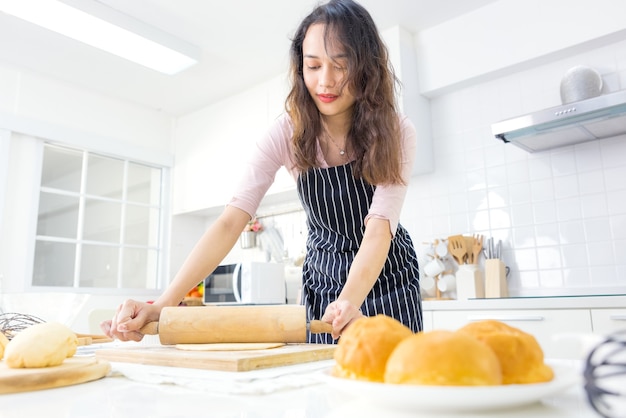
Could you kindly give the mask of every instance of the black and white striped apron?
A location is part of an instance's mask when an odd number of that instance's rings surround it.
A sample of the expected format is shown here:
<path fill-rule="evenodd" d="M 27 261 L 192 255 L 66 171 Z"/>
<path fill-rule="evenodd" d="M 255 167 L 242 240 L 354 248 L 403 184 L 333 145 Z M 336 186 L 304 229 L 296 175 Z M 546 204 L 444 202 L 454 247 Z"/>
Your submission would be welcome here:
<path fill-rule="evenodd" d="M 306 257 L 303 266 L 303 283 L 302 302 L 306 307 L 308 319 L 321 319 L 326 307 L 338 297 L 346 281 L 350 267 L 362 241 L 365 229 L 364 221 L 372 201 L 375 187 L 353 176 L 351 164 L 343 166 L 311 169 L 299 175 L 297 183 L 298 193 L 307 217 L 308 232 Z M 421 299 L 419 285 L 419 274 L 417 257 L 410 236 L 404 227 L 399 224 L 396 234 L 392 241 L 388 256 L 380 275 L 361 307 L 362 312 L 368 316 L 383 314 L 395 318 L 416 332 L 422 329 Z M 309 334 L 308 341 L 312 343 L 333 343 L 332 336 L 328 334 Z"/>

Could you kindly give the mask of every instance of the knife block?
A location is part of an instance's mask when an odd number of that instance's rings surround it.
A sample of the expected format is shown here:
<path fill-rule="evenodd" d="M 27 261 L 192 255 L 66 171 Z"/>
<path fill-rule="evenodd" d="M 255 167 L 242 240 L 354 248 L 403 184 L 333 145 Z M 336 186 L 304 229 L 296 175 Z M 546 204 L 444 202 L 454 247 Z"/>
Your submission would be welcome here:
<path fill-rule="evenodd" d="M 499 259 L 487 259 L 485 262 L 485 298 L 493 298 L 508 297 L 508 291 L 505 266 L 504 262 Z"/>
<path fill-rule="evenodd" d="M 456 273 L 456 286 L 457 300 L 464 300 L 476 298 L 485 298 L 485 282 L 483 272 L 477 264 L 461 264 Z"/>

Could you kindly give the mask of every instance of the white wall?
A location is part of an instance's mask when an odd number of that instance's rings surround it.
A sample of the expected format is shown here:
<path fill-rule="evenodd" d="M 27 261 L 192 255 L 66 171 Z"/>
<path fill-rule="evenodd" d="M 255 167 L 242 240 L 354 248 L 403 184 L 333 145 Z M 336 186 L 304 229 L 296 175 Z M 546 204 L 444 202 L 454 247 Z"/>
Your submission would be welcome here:
<path fill-rule="evenodd" d="M 239 179 L 239 168 L 247 159 L 256 142 L 269 126 L 271 122 L 283 112 L 287 89 L 286 76 L 282 74 L 252 89 L 243 92 L 213 105 L 201 109 L 177 119 L 173 143 L 176 157 L 174 176 L 174 214 L 187 213 L 211 208 L 222 207 L 230 200 L 234 185 Z M 270 191 L 277 193 L 292 185 L 293 181 L 284 169 L 277 176 L 277 181 Z"/>
<path fill-rule="evenodd" d="M 422 31 L 415 36 L 417 49 L 420 92 L 429 97 L 435 97 L 443 93 L 470 86 L 521 69 L 528 69 L 572 55 L 572 51 L 589 52 L 603 45 L 624 39 L 626 35 L 626 28 L 623 17 L 626 13 L 626 3 L 620 0 L 597 0 L 592 3 L 587 0 L 500 0 L 439 25 Z"/>
<path fill-rule="evenodd" d="M 0 65 L 0 127 L 26 134 L 112 151 L 120 150 L 147 158 L 154 162 L 155 159 L 171 160 L 170 151 L 173 119 L 166 114 L 132 103 L 119 100 L 81 88 L 75 85 L 43 77 L 31 72 L 16 69 L 8 66 Z"/>
<path fill-rule="evenodd" d="M 569 68 L 579 63 L 593 65 L 603 73 L 605 81 L 615 90 L 626 88 L 626 40 L 601 49 L 444 95 L 432 100 L 435 153 L 435 173 L 416 177 L 410 187 L 403 213 L 403 221 L 419 243 L 459 233 L 480 233 L 504 240 L 504 256 L 513 273 L 509 283 L 513 295 L 534 295 L 626 292 L 626 161 L 626 135 L 540 153 L 531 154 L 497 140 L 491 135 L 490 123 L 558 103 L 560 76 Z"/>

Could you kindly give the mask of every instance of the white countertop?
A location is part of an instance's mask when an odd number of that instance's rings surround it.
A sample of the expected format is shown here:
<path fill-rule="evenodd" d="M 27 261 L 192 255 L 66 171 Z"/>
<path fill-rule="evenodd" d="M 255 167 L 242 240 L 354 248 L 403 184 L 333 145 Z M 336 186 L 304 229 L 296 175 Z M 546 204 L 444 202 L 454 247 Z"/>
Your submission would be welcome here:
<path fill-rule="evenodd" d="M 322 384 L 301 389 L 282 391 L 266 395 L 246 396 L 231 396 L 213 395 L 208 392 L 168 385 L 154 385 L 135 382 L 123 377 L 109 377 L 100 380 L 68 387 L 9 395 L 0 395 L 2 403 L 0 418 L 40 417 L 53 418 L 89 418 L 186 417 L 243 418 L 342 418 L 358 416 L 362 418 L 405 418 L 413 415 L 407 412 L 390 410 L 357 398 L 345 397 Z M 496 417 L 595 418 L 599 417 L 587 405 L 581 388 L 575 388 L 560 395 L 529 406 L 508 410 L 463 414 L 419 413 L 420 418 L 452 418 L 456 417 L 473 418 Z"/>
<path fill-rule="evenodd" d="M 426 311 L 449 310 L 500 310 L 547 309 L 596 309 L 619 308 L 626 308 L 626 295 L 598 295 L 594 296 L 584 295 L 579 296 L 574 295 L 572 296 L 563 296 L 557 297 L 553 296 L 521 297 L 472 299 L 468 300 L 423 300 L 423 309 Z"/>
<path fill-rule="evenodd" d="M 0 395 L 0 418 L 40 417 L 55 418 L 101 417 L 114 418 L 161 417 L 270 418 L 332 418 L 361 417 L 408 418 L 418 412 L 396 411 L 379 405 L 367 399 L 358 398 L 334 389 L 323 379 L 315 380 L 314 376 L 318 376 L 332 365 L 332 360 L 310 364 L 288 367 L 291 372 L 289 376 L 294 382 L 303 382 L 304 387 L 293 389 L 276 386 L 271 390 L 272 380 L 250 379 L 250 385 L 271 388 L 267 394 L 234 394 L 223 393 L 233 379 L 238 380 L 241 372 L 216 372 L 175 368 L 134 365 L 135 370 L 149 369 L 158 374 L 158 369 L 167 370 L 173 375 L 184 376 L 188 371 L 192 374 L 213 373 L 232 374 L 232 379 L 226 378 L 222 389 L 179 379 L 179 383 L 158 383 L 162 379 L 146 376 L 123 376 L 117 373 L 97 381 L 61 388 L 6 395 Z M 457 414 L 419 411 L 419 417 L 455 418 L 502 417 L 589 418 L 598 416 L 588 405 L 581 385 L 577 385 L 554 396 L 524 407 L 487 412 Z M 128 364 L 112 363 L 114 370 L 124 370 Z M 263 373 L 278 374 L 267 368 Z M 144 380 L 150 380 L 156 383 L 148 383 Z"/>

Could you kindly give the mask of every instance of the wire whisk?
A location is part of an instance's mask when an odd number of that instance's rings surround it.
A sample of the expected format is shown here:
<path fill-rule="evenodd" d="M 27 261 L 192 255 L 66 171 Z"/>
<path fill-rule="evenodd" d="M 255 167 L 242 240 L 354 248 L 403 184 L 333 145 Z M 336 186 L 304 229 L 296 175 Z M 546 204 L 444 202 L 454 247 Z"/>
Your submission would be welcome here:
<path fill-rule="evenodd" d="M 589 402 L 595 411 L 605 418 L 621 418 L 626 417 L 626 330 L 611 334 L 590 352 L 587 358 L 584 373 L 586 394 Z"/>
<path fill-rule="evenodd" d="M 0 316 L 0 331 L 10 340 L 19 332 L 33 325 L 45 322 L 45 321 L 37 316 L 17 313 L 2 313 Z"/>

